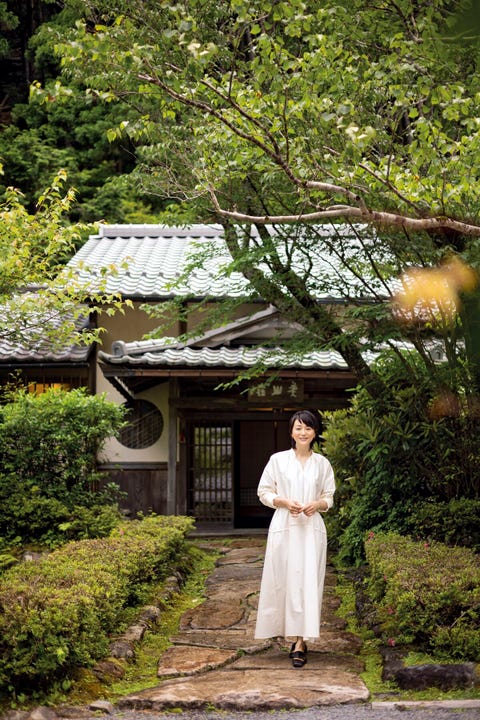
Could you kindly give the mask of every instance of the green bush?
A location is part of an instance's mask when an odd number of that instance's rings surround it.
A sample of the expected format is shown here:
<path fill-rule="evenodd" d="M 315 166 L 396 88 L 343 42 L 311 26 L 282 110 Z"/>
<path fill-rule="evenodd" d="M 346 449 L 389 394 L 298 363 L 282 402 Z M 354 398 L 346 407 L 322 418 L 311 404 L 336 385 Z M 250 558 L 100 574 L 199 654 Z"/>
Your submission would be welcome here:
<path fill-rule="evenodd" d="M 339 509 L 336 531 L 339 548 L 338 560 L 346 565 L 363 561 L 363 539 L 367 530 L 384 531 L 393 530 L 400 533 L 416 532 L 418 521 L 412 519 L 419 506 L 429 500 L 446 504 L 458 498 L 479 500 L 478 468 L 480 464 L 480 436 L 478 432 L 478 420 L 466 407 L 453 416 L 431 417 L 432 400 L 439 395 L 439 383 L 447 382 L 447 368 L 438 368 L 435 378 L 429 375 L 413 354 L 405 352 L 402 362 L 397 356 L 386 354 L 377 361 L 376 370 L 391 391 L 387 403 L 384 397 L 373 398 L 364 388 L 358 390 L 349 409 L 324 414 L 326 427 L 323 437 L 323 450 L 334 466 L 337 482 L 336 505 Z M 435 537 L 445 540 L 439 533 Z"/>
<path fill-rule="evenodd" d="M 98 492 L 96 488 L 100 476 L 97 470 L 97 456 L 106 438 L 117 433 L 123 422 L 123 410 L 102 396 L 91 396 L 83 389 L 69 391 L 52 390 L 37 396 L 22 391 L 13 395 L 10 402 L 0 408 L 0 504 L 2 508 L 0 519 L 0 536 L 4 544 L 33 543 L 53 547 L 69 539 L 107 535 L 120 517 L 115 496 L 109 490 Z"/>
<path fill-rule="evenodd" d="M 90 396 L 84 388 L 67 391 L 53 389 L 39 395 L 30 394 L 22 391 L 15 394 L 9 403 L 0 408 L 0 468 L 4 476 L 14 475 L 25 485 L 37 488 L 42 496 L 53 497 L 71 505 L 85 500 L 85 494 L 93 490 L 98 479 L 97 458 L 105 439 L 118 433 L 123 421 L 122 408 L 100 396 Z"/>
<path fill-rule="evenodd" d="M 28 695 L 51 688 L 55 683 L 71 676 L 79 666 L 88 666 L 107 652 L 109 633 L 116 631 L 124 609 L 139 602 L 144 596 L 145 589 L 151 581 L 164 578 L 182 551 L 185 535 L 194 526 L 191 518 L 150 516 L 145 519 L 122 523 L 109 538 L 70 542 L 37 563 L 23 563 L 6 571 L 0 582 L 0 692 L 6 695 L 22 692 Z"/>
<path fill-rule="evenodd" d="M 452 548 L 437 542 L 420 542 L 392 533 L 371 533 L 366 538 L 365 548 L 369 569 L 366 592 L 376 611 L 376 619 L 380 625 L 384 641 L 399 644 L 418 644 L 440 657 L 480 662 L 480 559 L 471 549 L 458 547 Z"/>
<path fill-rule="evenodd" d="M 449 545 L 459 545 L 470 548 L 480 553 L 480 499 L 459 498 L 453 499 L 448 502 L 436 502 L 432 500 L 424 502 L 414 509 L 409 520 L 410 526 L 410 534 L 415 537 L 437 540 Z"/>

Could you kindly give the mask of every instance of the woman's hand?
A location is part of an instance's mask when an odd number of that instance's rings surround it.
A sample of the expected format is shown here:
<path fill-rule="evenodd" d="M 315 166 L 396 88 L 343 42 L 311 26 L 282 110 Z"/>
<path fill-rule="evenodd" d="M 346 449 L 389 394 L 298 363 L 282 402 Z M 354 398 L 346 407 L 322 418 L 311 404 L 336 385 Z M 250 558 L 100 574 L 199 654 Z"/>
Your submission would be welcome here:
<path fill-rule="evenodd" d="M 302 510 L 305 515 L 309 517 L 322 510 L 325 510 L 324 505 L 326 503 L 322 500 L 318 501 L 313 501 L 304 505 Z"/>
<path fill-rule="evenodd" d="M 297 501 L 287 501 L 289 502 L 288 509 L 290 513 L 294 516 L 298 516 L 302 511 L 303 510 L 303 506 Z"/>
<path fill-rule="evenodd" d="M 300 502 L 286 498 L 276 497 L 273 502 L 275 507 L 284 508 L 288 510 L 291 515 L 297 516 L 303 511 L 303 507 Z"/>

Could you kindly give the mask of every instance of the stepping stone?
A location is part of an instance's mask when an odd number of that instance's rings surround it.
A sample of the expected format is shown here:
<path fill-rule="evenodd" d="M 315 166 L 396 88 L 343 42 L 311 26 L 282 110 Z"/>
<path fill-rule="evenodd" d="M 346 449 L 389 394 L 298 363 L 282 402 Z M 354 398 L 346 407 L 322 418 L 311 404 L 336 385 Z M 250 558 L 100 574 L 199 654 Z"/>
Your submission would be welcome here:
<path fill-rule="evenodd" d="M 117 704 L 120 710 L 128 709 L 156 711 L 161 711 L 175 707 L 190 709 L 203 709 L 213 706 L 220 709 L 245 711 L 311 707 L 325 705 L 367 701 L 369 696 L 368 690 L 360 679 L 353 674 L 336 668 L 332 672 L 308 670 L 308 665 L 304 668 L 296 670 L 291 667 L 284 670 L 277 669 L 271 674 L 266 671 L 261 673 L 256 670 L 219 670 L 188 678 L 178 678 L 165 681 L 158 687 L 145 690 L 122 698 Z"/>
<path fill-rule="evenodd" d="M 308 643 L 308 647 L 313 651 L 328 653 L 347 653 L 358 654 L 362 647 L 362 641 L 360 637 L 352 633 L 345 631 L 337 631 L 323 630 L 319 639 Z"/>
<path fill-rule="evenodd" d="M 177 634 L 170 638 L 171 644 L 180 645 L 192 645 L 202 647 L 222 648 L 226 649 L 242 651 L 249 653 L 258 652 L 266 649 L 272 645 L 272 641 L 268 639 L 254 639 L 251 630 L 248 633 L 245 628 L 219 631 L 206 630 L 201 632 L 197 631 L 185 631 Z"/>
<path fill-rule="evenodd" d="M 191 675 L 220 667 L 234 660 L 237 656 L 237 652 L 233 650 L 192 646 L 172 646 L 164 652 L 159 661 L 157 671 L 157 676 Z"/>
<path fill-rule="evenodd" d="M 206 580 L 206 584 L 207 588 L 218 583 L 233 580 L 237 581 L 241 580 L 256 580 L 259 584 L 262 573 L 262 566 L 251 564 L 236 564 L 217 567 Z"/>
<path fill-rule="evenodd" d="M 263 562 L 264 556 L 264 548 L 259 548 L 255 547 L 248 547 L 232 549 L 225 555 L 217 560 L 217 566 L 233 564 Z"/>
<path fill-rule="evenodd" d="M 217 629 L 228 628 L 241 623 L 244 618 L 245 610 L 240 604 L 237 597 L 236 602 L 228 602 L 209 599 L 196 608 L 189 610 L 182 616 L 180 623 L 180 629 L 184 630 L 189 627 L 193 629 Z"/>
<path fill-rule="evenodd" d="M 270 672 L 270 671 L 281 670 L 291 667 L 291 661 L 288 655 L 289 647 L 279 651 L 272 650 L 265 653 L 245 656 L 240 657 L 228 667 L 233 670 L 260 670 Z M 337 670 L 352 672 L 358 674 L 364 671 L 365 667 L 363 661 L 354 655 L 328 654 L 313 652 L 309 649 L 308 654 L 308 660 L 306 666 L 310 670 L 319 670 L 331 673 Z"/>

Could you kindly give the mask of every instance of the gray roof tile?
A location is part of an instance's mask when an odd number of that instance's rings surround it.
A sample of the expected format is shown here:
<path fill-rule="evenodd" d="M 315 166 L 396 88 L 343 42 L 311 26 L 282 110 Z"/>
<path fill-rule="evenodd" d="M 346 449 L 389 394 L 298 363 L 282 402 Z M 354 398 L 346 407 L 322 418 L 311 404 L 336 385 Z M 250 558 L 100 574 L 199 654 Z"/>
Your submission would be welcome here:
<path fill-rule="evenodd" d="M 94 286 L 101 275 L 102 268 L 106 269 L 107 292 L 116 293 L 133 298 L 159 299 L 188 294 L 198 297 L 220 297 L 231 296 L 240 297 L 247 292 L 248 283 L 241 273 L 224 274 L 221 268 L 232 261 L 224 242 L 222 226 L 216 225 L 192 225 L 188 227 L 169 227 L 161 225 L 100 225 L 98 235 L 92 235 L 70 262 L 71 266 L 77 268 L 80 279 Z M 295 257 L 295 268 L 305 271 L 305 282 L 318 299 L 339 299 L 350 293 L 361 295 L 366 293 L 354 275 L 345 271 L 337 257 L 328 254 L 325 248 L 320 252 L 301 254 L 301 243 Z M 320 239 L 322 235 L 330 238 L 339 233 L 350 243 L 352 258 L 361 254 L 361 244 L 355 245 L 355 236 L 347 226 L 323 226 L 317 230 Z M 173 285 L 185 271 L 194 251 L 203 248 L 205 251 L 201 263 L 197 261 L 187 280 L 179 286 Z M 385 288 L 380 282 L 377 291 L 385 294 Z M 277 251 L 283 252 L 281 241 Z M 277 231 L 271 228 L 269 232 L 273 234 Z"/>
<path fill-rule="evenodd" d="M 217 348 L 193 348 L 189 347 L 179 348 L 169 348 L 160 342 L 158 351 L 154 351 L 155 341 L 150 341 L 145 352 L 139 353 L 140 343 L 123 343 L 125 354 L 117 355 L 99 352 L 99 359 L 106 363 L 114 365 L 169 367 L 181 367 L 197 368 L 204 367 L 245 368 L 252 367 L 259 361 L 265 362 L 267 366 L 272 368 L 281 367 L 285 369 L 297 368 L 317 370 L 338 369 L 347 370 L 348 366 L 340 355 L 333 351 L 322 351 L 314 352 L 297 359 L 287 358 L 281 348 L 249 347 L 242 346 L 234 348 L 225 347 Z"/>

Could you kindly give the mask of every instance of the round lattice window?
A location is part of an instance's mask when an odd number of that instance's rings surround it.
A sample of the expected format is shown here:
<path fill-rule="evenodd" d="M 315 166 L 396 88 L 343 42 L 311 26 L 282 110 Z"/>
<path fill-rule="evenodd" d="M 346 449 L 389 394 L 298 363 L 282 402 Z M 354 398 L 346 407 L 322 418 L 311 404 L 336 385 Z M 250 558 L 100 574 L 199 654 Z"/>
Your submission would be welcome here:
<path fill-rule="evenodd" d="M 164 424 L 162 415 L 158 408 L 150 402 L 145 400 L 134 400 L 124 404 L 126 411 L 126 418 L 127 424 L 120 432 L 119 440 L 123 446 L 133 449 L 141 449 L 149 447 L 155 443 L 160 437 L 162 433 Z"/>

